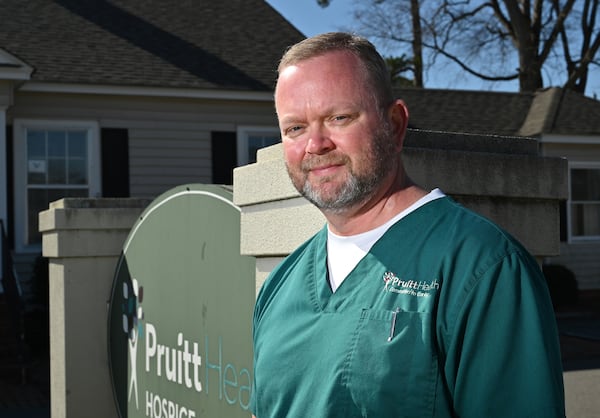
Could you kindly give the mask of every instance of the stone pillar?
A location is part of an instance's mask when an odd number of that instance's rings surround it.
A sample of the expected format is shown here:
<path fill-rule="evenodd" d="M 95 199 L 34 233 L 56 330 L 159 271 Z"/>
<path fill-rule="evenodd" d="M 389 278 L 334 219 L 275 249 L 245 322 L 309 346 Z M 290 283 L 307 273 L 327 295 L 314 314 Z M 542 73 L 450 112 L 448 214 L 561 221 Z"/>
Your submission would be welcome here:
<path fill-rule="evenodd" d="M 408 173 L 417 183 L 428 189 L 438 187 L 466 206 L 493 220 L 519 239 L 538 260 L 558 254 L 560 237 L 559 216 L 560 201 L 568 198 L 567 160 L 539 156 L 537 140 L 525 138 L 472 135 L 410 130 L 407 135 L 403 156 Z M 256 163 L 234 169 L 234 203 L 241 208 L 241 251 L 243 255 L 251 255 L 257 257 L 257 290 L 275 265 L 285 256 L 322 227 L 325 221 L 321 213 L 298 194 L 288 178 L 283 160 L 281 144 L 259 150 Z"/>
<path fill-rule="evenodd" d="M 109 418 L 118 416 L 113 397 L 108 365 L 107 330 L 107 310 L 115 269 L 125 240 L 138 217 L 150 201 L 138 199 L 74 199 L 68 198 L 51 203 L 49 210 L 40 213 L 39 220 L 40 230 L 43 234 L 43 256 L 49 258 L 50 354 L 51 414 L 52 418 L 95 416 Z"/>

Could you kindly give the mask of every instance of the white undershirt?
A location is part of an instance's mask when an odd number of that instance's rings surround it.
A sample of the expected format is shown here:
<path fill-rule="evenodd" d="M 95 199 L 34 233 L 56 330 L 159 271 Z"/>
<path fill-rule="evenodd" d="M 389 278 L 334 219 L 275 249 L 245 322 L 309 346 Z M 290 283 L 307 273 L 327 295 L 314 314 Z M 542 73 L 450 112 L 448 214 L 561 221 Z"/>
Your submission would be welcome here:
<path fill-rule="evenodd" d="M 334 293 L 346 277 L 369 251 L 376 241 L 380 239 L 391 226 L 406 216 L 420 207 L 434 200 L 446 196 L 441 190 L 436 188 L 426 195 L 382 225 L 369 231 L 359 234 L 348 236 L 340 236 L 332 233 L 328 225 L 327 250 L 327 259 L 330 285 Z"/>

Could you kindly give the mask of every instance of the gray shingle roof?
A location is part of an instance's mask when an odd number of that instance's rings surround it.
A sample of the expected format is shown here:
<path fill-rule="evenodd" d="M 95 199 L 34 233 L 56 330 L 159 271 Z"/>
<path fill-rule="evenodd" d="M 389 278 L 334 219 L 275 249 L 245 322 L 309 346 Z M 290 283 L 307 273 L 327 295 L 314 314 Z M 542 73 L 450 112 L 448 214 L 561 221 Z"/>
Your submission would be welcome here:
<path fill-rule="evenodd" d="M 271 90 L 274 81 L 276 63 L 286 47 L 305 37 L 268 4 L 262 0 L 223 0 L 215 1 L 181 0 L 120 0 L 116 1 L 46 0 L 1 0 L 0 5 L 0 46 L 36 69 L 31 80 L 47 82 L 171 87 L 212 88 L 251 90 Z"/>
<path fill-rule="evenodd" d="M 524 94 L 453 90 L 417 89 L 403 89 L 398 91 L 398 95 L 407 103 L 410 115 L 410 126 L 414 128 L 483 134 L 514 135 L 519 130 L 531 102 L 531 96 Z"/>
<path fill-rule="evenodd" d="M 554 123 L 548 131 L 558 134 L 566 134 L 574 132 L 586 135 L 595 135 L 600 134 L 600 101 L 584 96 L 568 90 L 560 90 L 565 95 L 557 97 L 560 101 L 558 105 L 559 110 Z"/>
<path fill-rule="evenodd" d="M 519 93 L 423 89 L 398 89 L 395 94 L 407 103 L 410 115 L 409 124 L 411 128 L 441 131 L 510 136 L 538 136 L 542 134 L 559 134 L 600 135 L 600 101 L 589 98 L 575 92 L 551 87 L 534 93 Z"/>

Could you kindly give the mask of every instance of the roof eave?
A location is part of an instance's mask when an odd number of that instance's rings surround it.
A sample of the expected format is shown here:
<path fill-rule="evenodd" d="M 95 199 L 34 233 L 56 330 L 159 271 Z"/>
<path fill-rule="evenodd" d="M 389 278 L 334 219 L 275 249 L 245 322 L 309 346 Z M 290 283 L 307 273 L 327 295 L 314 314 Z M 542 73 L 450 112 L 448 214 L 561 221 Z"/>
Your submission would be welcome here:
<path fill-rule="evenodd" d="M 40 82 L 27 81 L 17 90 L 25 92 L 55 93 L 70 94 L 110 95 L 129 96 L 164 97 L 199 99 L 232 100 L 268 102 L 273 101 L 273 92 L 269 91 L 256 91 L 213 89 L 183 88 L 152 87 L 136 86 L 108 85 L 79 84 L 73 83 L 62 83 Z"/>
<path fill-rule="evenodd" d="M 0 47 L 0 80 L 29 80 L 33 72 L 33 68 L 5 50 Z"/>
<path fill-rule="evenodd" d="M 539 142 L 545 144 L 560 144 L 583 145 L 600 145 L 600 132 L 596 134 L 591 133 L 579 134 L 575 133 L 563 134 L 544 134 L 539 137 Z"/>

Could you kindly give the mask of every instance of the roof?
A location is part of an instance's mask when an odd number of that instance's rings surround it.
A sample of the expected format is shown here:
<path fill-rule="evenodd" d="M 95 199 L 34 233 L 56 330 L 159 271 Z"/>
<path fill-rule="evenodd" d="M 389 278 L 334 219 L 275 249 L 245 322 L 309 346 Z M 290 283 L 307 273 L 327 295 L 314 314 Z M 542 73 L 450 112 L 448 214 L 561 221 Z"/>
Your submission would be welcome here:
<path fill-rule="evenodd" d="M 592 99 L 575 92 L 558 88 L 543 89 L 533 93 L 517 93 L 457 90 L 417 89 L 398 89 L 396 95 L 407 103 L 409 114 L 409 126 L 416 129 L 507 136 L 528 136 L 535 137 L 546 134 L 600 135 L 600 101 Z"/>
<path fill-rule="evenodd" d="M 400 97 L 406 102 L 409 112 L 409 120 L 410 126 L 416 128 L 443 131 L 501 135 L 508 136 L 514 135 L 518 131 L 529 108 L 531 101 L 531 96 L 524 94 L 484 92 L 480 91 L 424 89 L 403 89 L 398 92 Z M 512 114 L 522 116 L 515 119 Z"/>
<path fill-rule="evenodd" d="M 590 98 L 569 90 L 563 90 L 557 89 L 558 93 L 555 98 L 558 108 L 557 114 L 552 126 L 548 127 L 545 131 L 558 134 L 565 134 L 575 132 L 580 134 L 593 135 L 600 134 L 600 101 Z"/>
<path fill-rule="evenodd" d="M 286 48 L 305 37 L 264 0 L 230 0 L 208 1 L 186 0 L 115 0 L 111 1 L 51 0 L 0 0 L 0 72 L 5 78 L 28 79 L 31 72 L 31 82 L 120 86 L 163 87 L 257 91 L 272 91 L 276 77 L 276 64 Z M 465 133 L 508 136 L 539 136 L 545 134 L 600 135 L 600 102 L 571 91 L 551 88 L 532 93 L 423 89 L 400 89 L 397 94 L 408 103 L 411 128 Z"/>
<path fill-rule="evenodd" d="M 304 38 L 302 34 L 263 0 L 224 0 L 214 1 L 168 0 L 152 1 L 140 0 L 90 1 L 72 0 L 1 0 L 0 5 L 0 47 L 35 69 L 31 81 L 61 83 L 246 90 L 271 90 L 276 76 L 275 66 L 286 47 Z"/>

